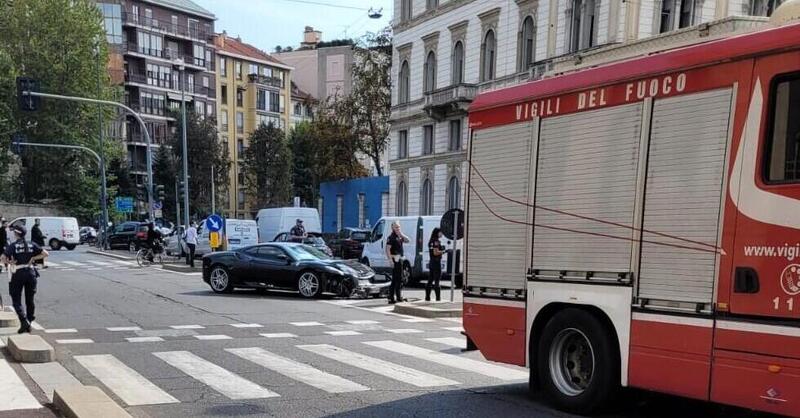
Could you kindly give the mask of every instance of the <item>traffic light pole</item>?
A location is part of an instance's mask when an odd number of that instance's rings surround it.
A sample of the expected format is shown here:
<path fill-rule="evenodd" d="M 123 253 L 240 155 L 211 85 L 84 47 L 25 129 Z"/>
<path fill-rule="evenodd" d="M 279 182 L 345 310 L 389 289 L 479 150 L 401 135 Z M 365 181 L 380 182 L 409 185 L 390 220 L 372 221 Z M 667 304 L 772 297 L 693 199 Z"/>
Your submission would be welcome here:
<path fill-rule="evenodd" d="M 146 125 L 140 115 L 128 106 L 117 102 L 112 101 L 95 99 L 80 97 L 44 93 L 33 91 L 25 91 L 21 93 L 24 96 L 40 97 L 98 104 L 103 104 L 115 106 L 123 109 L 131 113 L 140 125 L 145 136 L 147 147 L 146 157 L 147 163 L 148 190 L 153 191 L 153 185 L 152 161 L 151 142 L 151 138 Z M 153 203 L 153 198 L 152 193 L 148 193 L 148 212 L 150 220 L 154 220 Z M 60 146 L 65 147 L 74 148 L 74 146 Z M 97 154 L 90 150 L 94 154 L 99 158 Z M 32 144 L 35 145 L 44 145 L 42 144 Z"/>

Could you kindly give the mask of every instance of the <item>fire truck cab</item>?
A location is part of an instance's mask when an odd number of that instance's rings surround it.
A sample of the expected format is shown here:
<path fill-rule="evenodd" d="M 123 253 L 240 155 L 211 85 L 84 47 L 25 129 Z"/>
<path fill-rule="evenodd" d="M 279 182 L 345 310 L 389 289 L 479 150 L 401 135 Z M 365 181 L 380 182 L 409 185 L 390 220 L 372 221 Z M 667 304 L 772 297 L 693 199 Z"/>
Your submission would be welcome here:
<path fill-rule="evenodd" d="M 466 334 L 487 359 L 530 367 L 531 387 L 541 389 L 558 408 L 585 414 L 603 406 L 622 385 L 792 416 L 800 416 L 800 24 L 795 23 L 800 2 L 793 0 L 778 8 L 766 29 L 652 54 L 478 95 L 470 109 L 470 142 L 463 319 Z"/>

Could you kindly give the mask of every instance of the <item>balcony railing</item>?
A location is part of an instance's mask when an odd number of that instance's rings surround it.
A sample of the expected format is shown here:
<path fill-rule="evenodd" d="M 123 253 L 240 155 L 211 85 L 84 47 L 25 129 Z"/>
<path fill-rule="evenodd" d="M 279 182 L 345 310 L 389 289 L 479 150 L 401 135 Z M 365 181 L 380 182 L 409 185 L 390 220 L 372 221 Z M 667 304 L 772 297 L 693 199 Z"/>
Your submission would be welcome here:
<path fill-rule="evenodd" d="M 171 90 L 175 92 L 180 92 L 180 83 L 176 82 L 174 79 L 152 78 L 147 77 L 145 73 L 134 71 L 125 74 L 125 81 L 128 82 L 163 88 Z M 215 89 L 211 87 L 205 87 L 201 85 L 195 85 L 186 83 L 184 89 L 184 93 L 191 95 L 202 95 L 211 98 L 215 98 L 216 96 Z"/>
<path fill-rule="evenodd" d="M 202 41 L 208 41 L 211 34 L 198 27 L 175 24 L 169 22 L 161 21 L 157 19 L 134 14 L 127 11 L 122 11 L 122 19 L 123 23 L 132 24 L 142 26 L 169 34 Z"/>
<path fill-rule="evenodd" d="M 463 83 L 438 89 L 425 93 L 424 104 L 424 109 L 427 114 L 434 119 L 441 120 L 451 114 L 460 113 L 465 113 L 468 105 L 474 99 L 478 92 L 478 86 L 473 84 L 465 84 Z"/>
<path fill-rule="evenodd" d="M 180 59 L 188 66 L 201 67 L 213 71 L 214 67 L 213 60 L 206 61 L 205 58 L 200 58 L 178 51 L 170 49 L 157 49 L 140 46 L 133 42 L 129 42 L 123 45 L 124 52 L 132 52 L 168 60 L 173 61 Z"/>
<path fill-rule="evenodd" d="M 264 76 L 259 74 L 251 73 L 253 74 L 248 74 L 248 78 L 249 82 L 253 83 L 262 84 L 268 86 L 279 88 L 284 88 L 284 83 L 282 79 L 278 77 L 272 77 Z"/>

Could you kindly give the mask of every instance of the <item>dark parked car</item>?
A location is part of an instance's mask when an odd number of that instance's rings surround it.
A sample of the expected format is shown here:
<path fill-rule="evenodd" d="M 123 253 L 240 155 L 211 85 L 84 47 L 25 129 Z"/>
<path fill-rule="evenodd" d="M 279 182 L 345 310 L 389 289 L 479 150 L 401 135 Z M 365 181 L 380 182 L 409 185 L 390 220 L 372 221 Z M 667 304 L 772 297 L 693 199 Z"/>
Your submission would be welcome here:
<path fill-rule="evenodd" d="M 334 256 L 332 251 L 325 242 L 323 238 L 319 235 L 315 233 L 308 233 L 308 236 L 304 239 L 303 244 L 311 246 L 323 252 L 329 256 Z M 284 232 L 276 236 L 273 242 L 289 242 L 289 233 Z"/>
<path fill-rule="evenodd" d="M 140 241 L 146 239 L 147 224 L 139 222 L 124 222 L 114 227 L 113 231 L 110 232 L 107 245 L 109 249 L 122 248 L 128 249 L 132 252 L 138 251 L 140 245 Z M 143 231 L 145 235 L 141 235 Z"/>
<path fill-rule="evenodd" d="M 334 256 L 344 259 L 360 259 L 361 257 L 364 242 L 368 241 L 371 232 L 368 230 L 353 228 L 343 228 L 335 239 L 330 240 L 328 244 Z"/>
<path fill-rule="evenodd" d="M 324 293 L 333 293 L 346 297 L 356 294 L 367 296 L 379 296 L 387 290 L 389 284 L 383 276 L 376 276 L 372 269 L 358 262 L 334 259 L 311 246 L 298 243 L 266 243 L 229 251 L 208 254 L 203 257 L 203 279 L 215 293 L 231 292 L 236 288 L 270 289 L 275 288 L 298 290 L 302 296 L 309 298 L 317 297 Z"/>

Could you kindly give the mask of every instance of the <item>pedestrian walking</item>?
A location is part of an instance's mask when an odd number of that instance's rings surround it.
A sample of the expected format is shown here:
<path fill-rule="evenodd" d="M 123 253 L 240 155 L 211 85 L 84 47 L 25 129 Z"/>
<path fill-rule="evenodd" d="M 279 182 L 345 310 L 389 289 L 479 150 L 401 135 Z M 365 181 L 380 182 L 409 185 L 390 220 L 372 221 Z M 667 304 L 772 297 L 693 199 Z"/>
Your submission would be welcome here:
<path fill-rule="evenodd" d="M 185 234 L 185 241 L 187 245 L 188 249 L 187 256 L 187 264 L 194 268 L 194 256 L 196 248 L 197 242 L 197 229 L 194 220 L 190 225 Z"/>
<path fill-rule="evenodd" d="M 387 239 L 385 249 L 387 258 L 393 263 L 392 277 L 388 299 L 389 304 L 406 301 L 402 297 L 404 254 L 403 244 L 409 242 L 409 238 L 402 233 L 399 222 L 392 222 L 392 232 Z"/>
<path fill-rule="evenodd" d="M 432 288 L 435 291 L 436 301 L 440 301 L 441 299 L 440 279 L 442 274 L 441 265 L 442 256 L 444 252 L 444 247 L 440 240 L 443 234 L 439 228 L 434 228 L 428 243 L 429 255 L 430 255 L 429 270 L 429 276 L 425 290 L 425 300 L 430 302 L 430 296 Z"/>
<path fill-rule="evenodd" d="M 31 229 L 31 241 L 36 244 L 41 248 L 44 248 L 45 244 L 45 237 L 40 228 L 40 219 L 36 218 L 34 226 Z M 42 268 L 44 269 L 48 268 L 45 262 L 42 258 Z"/>
<path fill-rule="evenodd" d="M 18 333 L 30 332 L 31 324 L 35 319 L 35 308 L 34 297 L 37 287 L 37 279 L 39 275 L 34 266 L 35 261 L 43 260 L 50 254 L 36 243 L 30 243 L 25 239 L 26 235 L 25 227 L 21 225 L 14 225 L 10 228 L 14 236 L 14 242 L 6 246 L 0 258 L 0 264 L 6 265 L 12 273 L 9 285 L 9 293 L 12 299 L 12 304 L 21 324 Z M 22 300 L 23 290 L 25 298 L 25 308 L 23 311 Z"/>
<path fill-rule="evenodd" d="M 292 227 L 289 234 L 289 238 L 290 242 L 303 243 L 308 236 L 303 224 L 303 220 L 298 218 L 296 221 L 296 226 Z"/>

